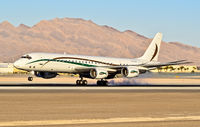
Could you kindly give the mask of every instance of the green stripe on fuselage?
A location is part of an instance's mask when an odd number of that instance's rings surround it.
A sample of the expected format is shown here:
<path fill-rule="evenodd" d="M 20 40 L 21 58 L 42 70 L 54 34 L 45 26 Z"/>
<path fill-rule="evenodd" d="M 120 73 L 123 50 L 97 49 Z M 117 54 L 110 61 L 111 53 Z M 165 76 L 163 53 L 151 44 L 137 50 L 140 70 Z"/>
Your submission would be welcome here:
<path fill-rule="evenodd" d="M 88 64 L 75 62 L 63 60 L 49 59 L 41 59 L 37 60 L 27 63 L 28 64 L 34 63 L 42 61 L 51 62 L 49 61 L 58 62 L 67 63 L 72 64 L 84 66 L 89 67 L 96 67 L 96 65 L 92 65 Z"/>
<path fill-rule="evenodd" d="M 138 71 L 133 70 L 129 73 L 138 73 Z"/>

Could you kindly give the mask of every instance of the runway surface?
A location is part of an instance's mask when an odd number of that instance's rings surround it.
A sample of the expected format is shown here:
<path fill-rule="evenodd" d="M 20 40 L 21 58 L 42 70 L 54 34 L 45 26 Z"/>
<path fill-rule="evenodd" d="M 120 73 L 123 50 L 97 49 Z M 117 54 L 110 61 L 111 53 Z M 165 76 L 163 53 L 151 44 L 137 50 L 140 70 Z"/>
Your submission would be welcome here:
<path fill-rule="evenodd" d="M 92 92 L 92 91 L 96 92 L 107 91 L 107 92 L 112 91 L 110 92 L 117 91 L 123 91 L 121 92 L 131 91 L 135 92 L 140 91 L 150 91 L 154 92 L 159 91 L 181 91 L 195 91 L 200 92 L 200 85 L 129 85 L 111 86 L 100 86 L 94 85 L 82 86 L 78 86 L 71 84 L 7 84 L 5 85 L 1 84 L 0 87 L 0 91 L 11 90 L 21 90 L 19 91 L 33 90 L 38 91 L 36 90 L 40 90 L 63 91 L 67 91 L 67 92 L 71 91 L 75 92 L 74 91 L 80 92 L 78 91 L 88 91 Z"/>
<path fill-rule="evenodd" d="M 181 117 L 138 117 L 120 118 L 116 118 L 98 119 L 88 119 L 70 120 L 46 120 L 28 121 L 20 121 L 4 122 L 0 122 L 0 127 L 11 126 L 11 127 L 26 126 L 50 126 L 55 125 L 82 125 L 87 124 L 85 125 L 92 124 L 105 124 L 110 123 L 114 124 L 119 123 L 130 123 L 147 122 L 167 122 L 174 121 L 172 122 L 183 121 L 196 121 L 200 120 L 200 116 L 189 116 L 183 117 L 183 116 Z"/>
<path fill-rule="evenodd" d="M 126 85 L 118 86 L 96 86 L 92 85 L 88 86 L 75 86 L 72 84 L 10 84 L 3 85 L 0 85 L 0 127 L 24 127 L 22 126 L 31 127 L 67 127 L 65 126 L 76 127 L 119 127 L 123 126 L 130 127 L 166 127 L 170 126 L 183 127 L 195 127 L 200 125 L 200 85 L 156 85 L 124 86 Z"/>

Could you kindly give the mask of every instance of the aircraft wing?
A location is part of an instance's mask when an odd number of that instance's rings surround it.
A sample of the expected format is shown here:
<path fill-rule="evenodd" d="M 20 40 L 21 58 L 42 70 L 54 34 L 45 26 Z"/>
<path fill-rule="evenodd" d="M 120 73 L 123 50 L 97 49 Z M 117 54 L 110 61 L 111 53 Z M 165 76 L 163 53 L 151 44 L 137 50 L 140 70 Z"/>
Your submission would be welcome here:
<path fill-rule="evenodd" d="M 163 63 L 156 63 L 148 64 L 132 65 L 121 65 L 117 66 L 119 65 L 111 66 L 99 66 L 95 67 L 79 68 L 75 69 L 79 72 L 88 72 L 92 69 L 96 68 L 100 68 L 105 70 L 111 73 L 114 73 L 121 70 L 122 68 L 127 67 L 135 67 L 139 70 L 144 71 L 150 70 L 164 66 L 174 65 L 187 64 L 191 63 L 193 62 L 189 62 L 185 60 L 177 60 L 179 61 L 175 61 Z"/>
<path fill-rule="evenodd" d="M 139 70 L 142 71 L 146 71 L 158 68 L 164 66 L 174 65 L 187 64 L 191 63 L 193 62 L 189 62 L 185 60 L 177 60 L 179 61 L 174 61 L 163 63 L 154 63 L 148 64 L 132 65 L 121 65 L 117 66 L 119 65 L 111 66 L 99 66 L 95 67 L 79 68 L 75 69 L 80 73 L 85 73 L 90 72 L 91 69 L 96 69 L 98 68 L 103 69 L 109 72 L 109 73 L 113 73 L 120 72 L 122 68 L 127 67 L 135 67 Z"/>
<path fill-rule="evenodd" d="M 189 62 L 185 60 L 178 60 L 180 61 L 175 61 L 163 63 L 150 64 L 144 65 L 144 67 L 149 68 L 154 68 L 152 69 L 158 68 L 164 66 L 175 65 L 188 64 L 192 63 L 193 62 Z"/>
<path fill-rule="evenodd" d="M 78 68 L 75 70 L 81 73 L 88 72 L 92 69 L 100 68 L 105 70 L 109 72 L 115 72 L 118 70 L 110 68 L 110 66 L 98 66 L 96 67 L 92 67 L 82 68 Z"/>
<path fill-rule="evenodd" d="M 136 67 L 136 68 L 141 71 L 145 71 L 150 70 L 148 68 L 140 66 L 130 65 L 125 65 L 123 66 L 101 66 L 93 67 L 81 68 L 77 68 L 76 71 L 80 73 L 86 73 L 90 72 L 91 69 L 102 69 L 108 71 L 110 73 L 121 73 L 121 69 L 125 67 L 130 67 L 128 66 L 132 67 Z"/>
<path fill-rule="evenodd" d="M 158 68 L 164 66 L 175 65 L 188 64 L 193 63 L 186 60 L 177 60 L 179 61 L 174 61 L 163 63 L 158 62 L 158 63 L 145 64 L 133 65 L 128 65 L 114 66 L 99 66 L 102 68 L 118 69 L 120 69 L 124 67 L 131 67 L 129 66 L 133 67 L 136 67 L 140 70 L 149 70 L 149 68 L 153 68 L 151 67 Z"/>

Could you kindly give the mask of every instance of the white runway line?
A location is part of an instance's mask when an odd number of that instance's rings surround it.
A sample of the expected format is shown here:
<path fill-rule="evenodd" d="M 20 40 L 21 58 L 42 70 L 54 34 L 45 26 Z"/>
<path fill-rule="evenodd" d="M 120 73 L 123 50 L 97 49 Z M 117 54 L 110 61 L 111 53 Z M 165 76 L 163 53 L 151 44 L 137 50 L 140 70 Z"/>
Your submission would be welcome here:
<path fill-rule="evenodd" d="M 7 87 L 0 87 L 0 90 L 200 90 L 200 87 L 196 86 L 198 87 L 180 87 L 182 86 L 178 87 L 139 87 L 141 86 L 135 87 L 136 86 L 132 87 L 75 87 L 77 86 L 73 87 L 55 87 L 57 86 L 51 87 L 35 86 L 31 87 L 33 86 L 23 87 L 19 86 L 19 87 L 17 86 L 13 87 L 9 87 L 5 86 Z"/>
<path fill-rule="evenodd" d="M 113 123 L 117 123 L 134 122 L 132 123 L 139 122 L 155 122 L 172 121 L 189 121 L 200 120 L 200 116 L 188 116 L 182 117 L 184 116 L 180 116 L 178 117 L 164 117 L 160 118 L 160 117 L 155 118 L 149 117 L 141 117 L 123 118 L 117 118 L 99 119 L 89 119 L 71 120 L 49 120 L 31 121 L 16 121 L 4 122 L 0 122 L 0 127 L 19 126 L 34 126 L 38 125 L 42 126 L 49 125 L 69 125 L 86 124 L 92 124 Z"/>

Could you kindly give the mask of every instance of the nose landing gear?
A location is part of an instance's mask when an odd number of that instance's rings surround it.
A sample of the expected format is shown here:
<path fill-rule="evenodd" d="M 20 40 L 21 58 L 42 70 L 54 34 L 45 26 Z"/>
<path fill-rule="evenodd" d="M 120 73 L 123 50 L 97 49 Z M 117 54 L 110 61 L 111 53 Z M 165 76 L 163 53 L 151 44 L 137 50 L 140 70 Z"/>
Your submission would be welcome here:
<path fill-rule="evenodd" d="M 28 75 L 28 81 L 33 81 L 33 77 L 32 76 L 34 75 L 34 71 L 30 71 Z"/>
<path fill-rule="evenodd" d="M 33 77 L 28 77 L 28 81 L 33 81 Z"/>

